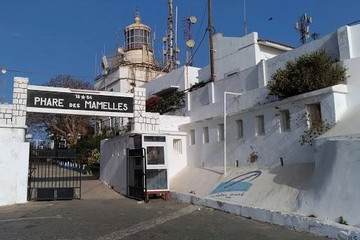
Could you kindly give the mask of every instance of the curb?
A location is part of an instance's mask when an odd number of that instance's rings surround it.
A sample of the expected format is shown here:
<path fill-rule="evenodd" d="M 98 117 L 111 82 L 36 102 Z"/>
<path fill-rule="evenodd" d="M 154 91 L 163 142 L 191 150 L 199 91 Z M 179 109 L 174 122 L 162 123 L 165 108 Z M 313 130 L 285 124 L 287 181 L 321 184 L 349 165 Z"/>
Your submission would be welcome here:
<path fill-rule="evenodd" d="M 336 239 L 345 240 L 360 240 L 360 228 L 340 224 L 325 220 L 316 219 L 292 213 L 286 213 L 255 207 L 236 204 L 224 201 L 219 201 L 212 198 L 200 197 L 183 193 L 174 192 L 170 192 L 171 198 L 179 200 L 183 202 L 199 205 L 238 215 L 243 217 L 286 227 L 298 231 L 307 232 L 319 236 L 323 236 Z"/>

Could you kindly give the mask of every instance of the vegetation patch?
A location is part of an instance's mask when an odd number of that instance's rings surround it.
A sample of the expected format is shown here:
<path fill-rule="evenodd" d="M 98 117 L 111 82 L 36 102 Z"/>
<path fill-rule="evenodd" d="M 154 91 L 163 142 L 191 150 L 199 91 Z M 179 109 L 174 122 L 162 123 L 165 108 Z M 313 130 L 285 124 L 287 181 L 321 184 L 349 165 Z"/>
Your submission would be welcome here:
<path fill-rule="evenodd" d="M 154 96 L 150 98 L 146 101 L 146 111 L 149 112 L 154 112 L 162 114 L 166 113 L 180 109 L 184 107 L 185 101 L 185 93 L 182 91 L 174 91 L 164 96 Z"/>
<path fill-rule="evenodd" d="M 335 62 L 331 56 L 324 50 L 322 50 L 303 55 L 293 61 L 288 61 L 284 69 L 278 69 L 272 76 L 268 86 L 271 95 L 275 95 L 280 99 L 282 99 L 301 94 L 342 83 L 346 80 L 346 68 Z"/>

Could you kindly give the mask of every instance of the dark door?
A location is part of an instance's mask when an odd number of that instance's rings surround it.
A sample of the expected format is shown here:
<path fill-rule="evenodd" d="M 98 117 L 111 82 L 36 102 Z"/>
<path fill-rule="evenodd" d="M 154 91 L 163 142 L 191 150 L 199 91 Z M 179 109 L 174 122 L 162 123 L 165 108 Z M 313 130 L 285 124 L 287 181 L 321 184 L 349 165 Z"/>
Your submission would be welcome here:
<path fill-rule="evenodd" d="M 145 200 L 147 188 L 146 187 L 146 160 L 145 149 L 140 148 L 138 149 L 128 149 L 127 154 L 127 194 L 129 197 L 141 200 Z"/>

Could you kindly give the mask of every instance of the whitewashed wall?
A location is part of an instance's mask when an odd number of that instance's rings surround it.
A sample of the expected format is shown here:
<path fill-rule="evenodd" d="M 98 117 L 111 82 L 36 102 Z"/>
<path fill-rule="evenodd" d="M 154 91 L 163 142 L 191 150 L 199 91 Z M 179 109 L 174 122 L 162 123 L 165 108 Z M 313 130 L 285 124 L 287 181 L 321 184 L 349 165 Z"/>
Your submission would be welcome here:
<path fill-rule="evenodd" d="M 0 151 L 1 155 L 0 160 L 0 206 L 21 203 L 25 203 L 27 200 L 27 187 L 28 177 L 29 155 L 29 143 L 25 142 L 25 128 L 17 128 L 0 126 Z"/>
<path fill-rule="evenodd" d="M 347 69 L 347 73 L 348 77 L 347 81 L 346 81 L 349 88 L 349 93 L 347 97 L 348 106 L 351 107 L 358 106 L 360 103 L 360 97 L 359 93 L 360 85 L 360 57 L 349 59 L 343 62 L 344 67 L 348 68 Z"/>
<path fill-rule="evenodd" d="M 101 143 L 101 153 L 100 176 L 100 180 L 102 181 L 119 193 L 126 195 L 127 191 L 127 160 L 126 156 L 127 148 L 134 148 L 134 143 L 132 138 L 126 137 L 117 137 L 112 139 L 104 140 Z"/>
<path fill-rule="evenodd" d="M 360 37 L 360 24 L 349 27 L 351 28 L 350 29 L 350 52 L 351 58 L 355 58 L 360 57 L 360 44 L 358 44 Z"/>
<path fill-rule="evenodd" d="M 237 159 L 240 165 L 277 166 L 280 162 L 280 156 L 286 162 L 292 164 L 302 162 L 313 162 L 314 147 L 302 146 L 300 143 L 301 136 L 308 127 L 308 121 L 306 115 L 306 104 L 321 103 L 321 112 L 323 120 L 330 124 L 335 124 L 344 112 L 343 105 L 346 105 L 346 98 L 347 88 L 343 85 L 336 86 L 327 88 L 297 96 L 276 102 L 244 108 L 237 109 L 235 105 L 242 102 L 235 100 L 233 102 L 229 101 L 227 123 L 227 164 L 230 168 L 234 166 Z M 219 124 L 223 124 L 222 113 L 212 117 L 196 121 L 191 121 L 189 124 L 181 125 L 180 130 L 188 132 L 188 139 L 190 130 L 194 130 L 196 138 L 194 145 L 188 146 L 188 163 L 190 166 L 212 168 L 221 168 L 223 165 L 223 141 L 218 141 L 218 132 Z M 291 126 L 291 131 L 282 133 L 280 125 L 280 110 L 290 110 Z M 265 123 L 265 134 L 261 136 L 255 136 L 256 116 L 264 115 Z M 243 120 L 243 137 L 238 139 L 237 132 L 236 120 Z M 223 112 L 219 104 L 208 105 L 207 112 Z M 208 126 L 210 139 L 209 143 L 203 143 L 203 128 Z M 254 152 L 259 156 L 258 161 L 253 164 L 248 163 L 250 153 Z"/>
<path fill-rule="evenodd" d="M 27 196 L 28 166 L 29 164 L 29 143 L 25 142 L 25 138 L 26 128 L 25 123 L 27 90 L 28 82 L 28 78 L 14 78 L 13 104 L 0 105 L 0 187 L 0 206 L 27 202 Z"/>
<path fill-rule="evenodd" d="M 198 72 L 199 68 L 192 67 L 188 66 L 183 66 L 163 76 L 158 77 L 155 81 L 152 81 L 143 85 L 142 87 L 146 88 L 147 98 L 151 97 L 154 94 L 158 92 L 171 86 L 177 86 L 179 87 L 179 91 L 182 91 L 189 88 L 193 85 L 198 82 Z"/>
<path fill-rule="evenodd" d="M 314 215 L 319 218 L 336 220 L 341 216 L 351 225 L 358 225 L 360 222 L 360 213 L 359 209 L 360 195 L 358 188 L 360 184 L 359 172 L 360 166 L 360 143 L 359 139 L 347 139 L 344 135 L 342 139 L 322 139 L 317 142 L 317 152 L 315 153 L 316 167 L 311 181 L 306 184 L 297 199 L 296 207 L 298 211 L 305 215 Z"/>

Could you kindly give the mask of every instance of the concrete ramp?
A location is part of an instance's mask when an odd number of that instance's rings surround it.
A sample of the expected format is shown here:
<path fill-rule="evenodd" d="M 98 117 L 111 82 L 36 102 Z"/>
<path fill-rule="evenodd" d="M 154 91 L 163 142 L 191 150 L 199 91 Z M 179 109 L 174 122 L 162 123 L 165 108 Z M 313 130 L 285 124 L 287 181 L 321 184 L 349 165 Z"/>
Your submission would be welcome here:
<path fill-rule="evenodd" d="M 118 193 L 108 187 L 102 182 L 96 179 L 92 179 L 88 180 L 82 180 L 82 187 L 81 198 L 89 200 L 90 199 L 94 200 L 95 199 L 123 199 L 124 197 Z"/>
<path fill-rule="evenodd" d="M 194 168 L 188 167 L 184 169 L 173 178 L 171 179 L 171 183 L 170 190 L 173 191 L 188 194 L 193 194 L 200 197 L 206 197 L 212 189 L 216 187 L 222 176 L 223 175 L 219 172 L 202 168 Z"/>
<path fill-rule="evenodd" d="M 310 179 L 314 171 L 315 164 L 311 163 L 305 163 L 303 164 L 296 164 L 285 166 L 281 166 L 270 169 L 266 168 L 253 167 L 249 166 L 229 169 L 228 173 L 224 177 L 222 174 L 203 169 L 195 168 L 186 168 L 172 180 L 172 191 L 190 194 L 199 197 L 205 197 L 246 206 L 251 206 L 285 212 L 294 212 L 296 200 L 303 187 Z"/>

